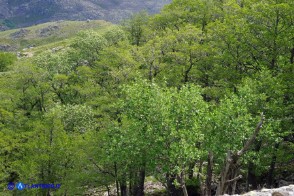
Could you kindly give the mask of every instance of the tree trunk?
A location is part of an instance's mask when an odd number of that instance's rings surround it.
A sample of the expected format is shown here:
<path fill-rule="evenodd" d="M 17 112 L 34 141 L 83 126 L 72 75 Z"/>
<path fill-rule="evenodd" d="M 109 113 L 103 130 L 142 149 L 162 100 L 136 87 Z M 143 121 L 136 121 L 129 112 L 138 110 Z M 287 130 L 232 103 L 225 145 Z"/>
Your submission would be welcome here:
<path fill-rule="evenodd" d="M 273 176 L 275 168 L 276 162 L 277 157 L 276 152 L 279 147 L 280 143 L 275 143 L 274 150 L 272 157 L 271 163 L 267 178 L 267 186 L 268 188 L 272 188 L 273 180 Z"/>
<path fill-rule="evenodd" d="M 227 191 L 230 187 L 232 181 L 238 180 L 234 178 L 236 172 L 238 157 L 238 156 L 230 151 L 227 154 L 225 161 L 224 167 L 221 173 L 221 178 L 218 186 L 216 195 L 222 195 L 227 192 Z M 232 178 L 233 176 L 233 180 Z"/>
<path fill-rule="evenodd" d="M 208 161 L 207 170 L 206 185 L 206 196 L 211 196 L 211 187 L 212 181 L 213 165 L 213 153 L 210 151 L 208 155 Z"/>
<path fill-rule="evenodd" d="M 153 76 L 152 67 L 153 69 L 153 62 L 151 62 L 149 66 L 149 72 L 148 77 L 150 82 L 152 82 Z"/>
<path fill-rule="evenodd" d="M 193 60 L 192 55 L 190 50 L 189 62 L 189 66 L 188 67 L 184 72 L 184 81 L 182 82 L 187 83 L 188 83 L 189 79 L 189 74 L 193 66 Z"/>
<path fill-rule="evenodd" d="M 106 185 L 107 193 L 108 196 L 110 196 L 110 189 L 108 185 Z"/>
<path fill-rule="evenodd" d="M 233 183 L 231 193 L 233 196 L 235 193 L 237 184 L 237 180 L 236 179 Z M 234 179 L 238 178 L 237 173 L 235 177 L 234 178 Z"/>
<path fill-rule="evenodd" d="M 114 166 L 115 178 L 116 188 L 117 196 L 120 196 L 119 191 L 119 183 L 118 176 L 117 165 L 115 161 Z"/>
<path fill-rule="evenodd" d="M 144 194 L 144 188 L 145 174 L 145 167 L 144 167 L 140 170 L 139 175 L 139 181 L 140 179 L 139 184 L 139 191 L 137 195 L 138 196 L 143 196 Z"/>
<path fill-rule="evenodd" d="M 253 163 L 251 162 L 249 162 L 248 167 L 247 179 L 247 183 L 246 188 L 248 192 L 251 190 L 255 190 L 259 187 L 257 187 L 257 183 L 256 176 L 254 172 L 254 168 L 255 168 Z"/>
<path fill-rule="evenodd" d="M 127 186 L 126 181 L 125 174 L 123 174 L 122 179 L 120 181 L 120 190 L 121 196 L 127 196 Z"/>
<path fill-rule="evenodd" d="M 200 190 L 202 195 L 205 195 L 205 191 L 204 187 L 202 183 L 202 179 L 200 174 L 202 173 L 203 161 L 204 160 L 200 160 L 198 172 L 197 177 L 196 177 L 198 182 L 200 183 Z"/>
<path fill-rule="evenodd" d="M 133 172 L 134 171 L 130 170 L 129 179 L 129 195 L 133 195 Z"/>
<path fill-rule="evenodd" d="M 294 64 L 294 48 L 292 48 L 291 51 L 290 63 L 293 64 Z"/>
<path fill-rule="evenodd" d="M 193 178 L 195 164 L 194 160 L 193 162 L 189 164 L 188 173 L 188 178 L 191 179 Z"/>
<path fill-rule="evenodd" d="M 185 182 L 185 176 L 183 170 L 179 176 L 178 174 L 178 181 L 180 182 L 183 194 L 183 196 L 188 196 L 188 193 Z"/>
<path fill-rule="evenodd" d="M 50 181 L 48 182 L 51 182 L 52 176 L 52 167 L 51 156 L 51 152 L 49 152 L 48 168 L 48 179 L 46 179 Z M 52 149 L 51 148 L 53 141 L 53 131 L 54 127 L 52 127 L 50 130 L 49 146 L 50 148 L 48 149 Z M 47 190 L 47 191 L 46 195 L 49 196 L 50 196 L 50 190 Z M 54 126 L 54 124 L 52 125 Z"/>
<path fill-rule="evenodd" d="M 243 156 L 249 149 L 254 142 L 263 124 L 264 118 L 263 114 L 261 114 L 261 119 L 259 123 L 257 125 L 253 134 L 250 138 L 245 144 L 243 148 L 239 151 L 236 152 L 228 151 L 225 161 L 223 169 L 221 173 L 221 178 L 219 183 L 218 186 L 216 195 L 222 195 L 227 192 L 228 189 L 231 193 L 234 189 L 234 182 L 242 178 L 241 174 L 238 177 L 237 173 L 239 169 L 239 164 L 238 162 L 239 158 Z"/>
<path fill-rule="evenodd" d="M 182 192 L 181 188 L 177 188 L 174 184 L 175 179 L 176 181 L 176 175 L 172 175 L 168 173 L 166 175 L 167 186 L 167 190 L 168 196 L 182 196 L 183 194 L 183 190 Z"/>
<path fill-rule="evenodd" d="M 257 176 L 256 176 L 254 171 L 255 167 L 254 163 L 251 161 L 249 161 L 247 174 L 247 178 L 246 189 L 248 193 L 251 190 L 255 190 L 259 187 L 258 186 Z M 263 141 L 258 141 L 254 143 L 256 144 L 255 145 L 254 150 L 255 152 L 259 152 L 261 148 L 262 142 Z"/>
<path fill-rule="evenodd" d="M 139 171 L 137 177 L 136 175 L 133 189 L 133 195 L 136 196 L 143 196 L 144 194 L 144 189 L 145 173 L 145 166 L 143 166 Z"/>

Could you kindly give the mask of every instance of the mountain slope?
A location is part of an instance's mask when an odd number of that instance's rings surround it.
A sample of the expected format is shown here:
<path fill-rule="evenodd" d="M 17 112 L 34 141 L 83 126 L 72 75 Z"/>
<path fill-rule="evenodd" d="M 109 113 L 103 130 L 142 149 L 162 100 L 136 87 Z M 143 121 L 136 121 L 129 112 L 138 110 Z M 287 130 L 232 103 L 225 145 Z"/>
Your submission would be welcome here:
<path fill-rule="evenodd" d="M 117 22 L 135 12 L 142 10 L 146 10 L 151 13 L 158 12 L 162 7 L 164 5 L 172 1 L 170 0 L 21 0 L 23 1 L 15 0 L 0 0 L 0 25 L 0 30 L 15 27 L 22 27 L 44 22 L 60 20 L 76 20 L 99 19 L 115 22 Z"/>
<path fill-rule="evenodd" d="M 25 28 L 8 30 L 0 32 L 0 51 L 17 51 L 24 48 L 30 48 L 50 44 L 54 46 L 55 44 L 60 45 L 59 41 L 65 42 L 69 39 L 74 36 L 80 31 L 86 29 L 91 29 L 102 33 L 112 27 L 113 25 L 112 23 L 99 20 L 92 20 L 90 21 L 62 21 L 50 22 L 32 26 Z"/>

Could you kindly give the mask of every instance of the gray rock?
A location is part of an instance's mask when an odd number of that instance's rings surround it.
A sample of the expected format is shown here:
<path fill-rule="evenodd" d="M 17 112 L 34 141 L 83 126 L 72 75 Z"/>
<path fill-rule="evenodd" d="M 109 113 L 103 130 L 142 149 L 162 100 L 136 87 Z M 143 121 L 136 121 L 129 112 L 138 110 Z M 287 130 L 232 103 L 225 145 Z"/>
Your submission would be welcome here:
<path fill-rule="evenodd" d="M 4 31 L 9 29 L 7 26 L 1 25 L 0 26 L 0 31 Z"/>
<path fill-rule="evenodd" d="M 263 189 L 259 191 L 252 191 L 248 193 L 242 194 L 242 196 L 294 196 L 294 185 L 290 185 L 288 186 L 284 186 L 279 188 L 273 189 Z M 236 196 L 240 196 L 238 195 L 233 195 Z"/>
<path fill-rule="evenodd" d="M 144 192 L 148 194 L 151 194 L 157 191 L 164 190 L 165 190 L 165 188 L 162 183 L 158 182 L 155 182 L 149 181 L 145 183 L 144 186 Z"/>
<path fill-rule="evenodd" d="M 6 44 L 0 44 L 0 51 L 8 52 L 13 51 L 17 50 L 16 49 L 16 48 L 10 45 Z"/>
<path fill-rule="evenodd" d="M 30 31 L 26 29 L 20 29 L 20 30 L 10 34 L 10 36 L 12 39 L 16 39 L 25 37 Z"/>
<path fill-rule="evenodd" d="M 47 37 L 52 35 L 58 31 L 59 30 L 59 26 L 55 25 L 51 25 L 47 27 L 39 30 L 38 31 L 40 37 Z"/>

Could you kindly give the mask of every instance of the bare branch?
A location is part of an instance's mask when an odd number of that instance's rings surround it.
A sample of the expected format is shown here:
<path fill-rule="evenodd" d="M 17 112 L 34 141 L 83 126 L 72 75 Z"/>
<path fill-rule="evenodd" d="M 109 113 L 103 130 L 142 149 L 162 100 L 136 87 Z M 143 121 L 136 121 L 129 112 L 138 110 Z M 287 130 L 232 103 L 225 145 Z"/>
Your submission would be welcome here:
<path fill-rule="evenodd" d="M 112 173 L 104 170 L 97 164 L 95 162 L 92 158 L 89 158 L 89 159 L 96 167 L 101 173 L 110 175 L 110 176 L 114 177 L 116 176 Z"/>
<path fill-rule="evenodd" d="M 241 175 L 238 176 L 230 180 L 227 180 L 226 183 L 233 182 L 243 178 L 243 176 Z"/>
<path fill-rule="evenodd" d="M 261 119 L 259 123 L 257 125 L 253 134 L 249 140 L 247 140 L 246 144 L 244 146 L 239 152 L 238 150 L 237 156 L 239 156 L 239 157 L 243 155 L 250 147 L 255 140 L 262 127 L 265 117 L 264 116 L 262 112 L 261 115 Z"/>

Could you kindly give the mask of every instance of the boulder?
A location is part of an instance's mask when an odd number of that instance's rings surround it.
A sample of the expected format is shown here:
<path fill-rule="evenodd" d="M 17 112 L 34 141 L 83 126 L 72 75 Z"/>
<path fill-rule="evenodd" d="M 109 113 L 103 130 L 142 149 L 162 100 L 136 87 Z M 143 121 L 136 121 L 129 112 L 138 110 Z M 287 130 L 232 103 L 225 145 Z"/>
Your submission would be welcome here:
<path fill-rule="evenodd" d="M 248 193 L 242 194 L 242 196 L 294 196 L 294 185 L 290 185 L 288 186 L 284 186 L 279 188 L 273 189 L 264 189 L 260 190 L 252 191 Z M 240 196 L 238 195 L 233 195 L 236 196 Z M 227 194 L 226 196 L 228 196 Z"/>

